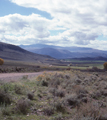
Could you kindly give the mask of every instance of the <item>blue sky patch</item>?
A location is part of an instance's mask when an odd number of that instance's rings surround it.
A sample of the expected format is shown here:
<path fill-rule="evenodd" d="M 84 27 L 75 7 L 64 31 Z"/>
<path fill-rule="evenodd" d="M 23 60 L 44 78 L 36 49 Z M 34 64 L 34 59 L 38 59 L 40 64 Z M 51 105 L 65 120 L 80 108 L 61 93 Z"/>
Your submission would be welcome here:
<path fill-rule="evenodd" d="M 96 37 L 96 40 L 101 40 L 99 41 L 103 40 L 107 40 L 107 36 L 101 35 L 100 36 L 99 35 L 97 39 Z"/>
<path fill-rule="evenodd" d="M 0 10 L 1 8 L 0 13 L 0 17 L 11 14 L 15 14 L 15 13 L 23 15 L 29 15 L 33 13 L 41 15 L 43 17 L 47 18 L 48 19 L 52 19 L 51 15 L 48 13 L 44 11 L 41 11 L 35 8 L 28 8 L 16 5 L 15 3 L 12 3 L 8 0 L 0 0 Z"/>

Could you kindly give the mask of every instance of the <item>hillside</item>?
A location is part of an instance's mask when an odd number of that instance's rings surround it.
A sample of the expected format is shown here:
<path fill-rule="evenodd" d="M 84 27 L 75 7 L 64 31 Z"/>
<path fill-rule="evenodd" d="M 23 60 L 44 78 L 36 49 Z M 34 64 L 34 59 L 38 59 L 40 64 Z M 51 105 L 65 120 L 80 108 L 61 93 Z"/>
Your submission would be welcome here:
<path fill-rule="evenodd" d="M 0 42 L 0 58 L 2 58 L 8 60 L 24 61 L 35 61 L 41 63 L 39 62 L 43 63 L 50 62 L 48 61 L 54 62 L 58 62 L 60 61 L 56 60 L 49 56 L 36 54 L 37 53 L 33 53 L 23 49 L 18 46 L 13 45 Z"/>

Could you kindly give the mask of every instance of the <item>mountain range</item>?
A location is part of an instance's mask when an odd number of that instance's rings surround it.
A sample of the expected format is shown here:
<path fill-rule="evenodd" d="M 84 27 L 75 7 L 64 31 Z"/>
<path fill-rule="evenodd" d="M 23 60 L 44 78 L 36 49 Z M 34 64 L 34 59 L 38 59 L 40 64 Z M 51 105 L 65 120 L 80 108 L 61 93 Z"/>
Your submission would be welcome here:
<path fill-rule="evenodd" d="M 14 45 L 1 42 L 0 43 L 0 58 L 2 58 L 8 60 L 24 61 L 38 62 L 41 63 L 60 62 L 60 61 L 53 58 L 49 56 L 45 55 L 41 55 L 34 53 L 28 51 L 23 49 L 24 48 L 20 48 L 19 46 Z"/>
<path fill-rule="evenodd" d="M 49 45 L 42 44 L 28 45 L 24 45 L 18 46 L 14 45 L 1 42 L 0 43 L 0 58 L 6 59 L 9 60 L 26 61 L 32 61 L 36 62 L 34 61 L 41 63 L 58 63 L 62 62 L 56 59 L 71 59 L 69 58 L 73 59 L 71 58 L 89 59 L 91 60 L 95 58 L 96 59 L 104 60 L 105 59 L 106 61 L 107 57 L 107 51 L 104 51 L 90 48 L 80 47 L 64 47 Z"/>
<path fill-rule="evenodd" d="M 102 57 L 107 58 L 107 51 L 104 51 L 96 49 L 83 47 L 78 47 L 74 46 L 70 47 L 65 47 L 57 46 L 42 44 L 35 44 L 31 45 L 20 45 L 20 47 L 29 51 L 35 53 L 43 55 L 48 55 L 54 58 L 58 59 L 62 59 L 75 58 L 88 58 L 86 57 L 93 58 Z"/>

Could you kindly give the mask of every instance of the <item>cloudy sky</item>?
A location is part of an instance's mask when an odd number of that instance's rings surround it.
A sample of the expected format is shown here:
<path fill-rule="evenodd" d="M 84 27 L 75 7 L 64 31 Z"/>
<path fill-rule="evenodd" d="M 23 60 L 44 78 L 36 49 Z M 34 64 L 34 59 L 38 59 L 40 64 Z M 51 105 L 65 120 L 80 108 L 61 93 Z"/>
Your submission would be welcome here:
<path fill-rule="evenodd" d="M 16 45 L 23 44 L 39 44 L 37 43 L 65 46 L 79 46 L 90 47 L 99 49 L 103 50 L 107 50 L 107 4 L 106 0 L 0 0 L 0 41 L 2 42 L 11 43 Z"/>

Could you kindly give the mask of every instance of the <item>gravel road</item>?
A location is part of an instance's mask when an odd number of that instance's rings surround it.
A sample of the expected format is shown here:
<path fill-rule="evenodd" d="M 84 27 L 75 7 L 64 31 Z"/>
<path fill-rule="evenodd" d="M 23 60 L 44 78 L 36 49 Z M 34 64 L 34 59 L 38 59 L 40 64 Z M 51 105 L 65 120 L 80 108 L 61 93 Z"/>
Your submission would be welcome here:
<path fill-rule="evenodd" d="M 0 73 L 0 81 L 2 81 L 7 82 L 20 80 L 24 77 L 31 78 L 36 77 L 44 72 L 36 72 L 34 73 Z"/>

